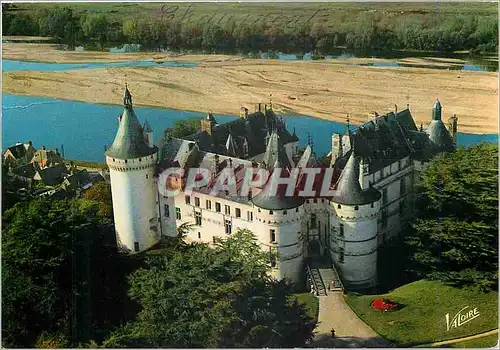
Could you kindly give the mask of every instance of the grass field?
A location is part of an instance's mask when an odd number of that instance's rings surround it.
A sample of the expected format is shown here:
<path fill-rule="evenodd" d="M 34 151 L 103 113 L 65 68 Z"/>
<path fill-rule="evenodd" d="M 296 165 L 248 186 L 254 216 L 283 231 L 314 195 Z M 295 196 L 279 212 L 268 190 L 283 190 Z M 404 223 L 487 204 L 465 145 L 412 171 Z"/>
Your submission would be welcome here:
<path fill-rule="evenodd" d="M 496 346 L 498 342 L 498 335 L 491 335 L 484 337 L 461 342 L 454 343 L 452 344 L 446 345 L 446 347 L 459 348 L 488 348 Z"/>
<path fill-rule="evenodd" d="M 492 330 L 498 328 L 498 293 L 482 293 L 450 287 L 435 281 L 420 280 L 396 289 L 383 296 L 402 304 L 402 308 L 393 312 L 382 312 L 374 311 L 370 305 L 371 301 L 382 296 L 378 295 L 366 295 L 362 296 L 348 295 L 346 300 L 359 317 L 383 337 L 399 346 L 406 346 L 429 343 L 464 337 Z M 457 328 L 447 329 L 445 314 L 449 313 L 451 320 L 464 306 L 476 307 L 481 315 L 473 320 Z"/>
<path fill-rule="evenodd" d="M 407 2 L 391 3 L 310 3 L 225 3 L 221 4 L 213 3 L 107 3 L 85 3 L 63 4 L 73 8 L 78 15 L 87 12 L 103 12 L 113 22 L 121 22 L 125 19 L 138 17 L 139 12 L 141 18 L 155 18 L 162 17 L 169 20 L 177 20 L 181 22 L 201 23 L 206 22 L 224 24 L 231 20 L 238 22 L 245 21 L 251 25 L 270 24 L 291 27 L 307 23 L 312 24 L 320 22 L 325 26 L 335 26 L 339 23 L 347 23 L 353 15 L 363 12 L 380 13 L 388 21 L 407 16 L 451 16 L 459 14 L 490 15 L 495 15 L 498 10 L 497 4 L 493 3 L 440 2 L 436 3 L 415 3 Z M 53 3 L 20 3 L 15 5 L 16 10 L 28 14 L 43 8 L 52 8 L 58 5 Z"/>
<path fill-rule="evenodd" d="M 297 301 L 303 305 L 308 313 L 309 316 L 313 319 L 315 324 L 317 322 L 319 306 L 319 299 L 310 293 L 301 293 L 299 294 L 295 294 L 294 296 L 297 300 Z"/>

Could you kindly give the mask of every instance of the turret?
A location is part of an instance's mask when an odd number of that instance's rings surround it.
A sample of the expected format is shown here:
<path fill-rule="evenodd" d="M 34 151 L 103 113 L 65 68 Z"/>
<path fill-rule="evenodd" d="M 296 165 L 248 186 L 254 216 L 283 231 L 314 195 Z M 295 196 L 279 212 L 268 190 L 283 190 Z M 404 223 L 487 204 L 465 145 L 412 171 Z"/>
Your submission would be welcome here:
<path fill-rule="evenodd" d="M 439 100 L 437 99 L 433 107 L 432 114 L 432 120 L 441 120 L 441 114 L 442 108 Z"/>
<path fill-rule="evenodd" d="M 132 252 L 138 252 L 146 250 L 157 242 L 161 236 L 161 228 L 158 224 L 157 201 L 158 193 L 154 175 L 158 151 L 157 147 L 149 145 L 145 140 L 144 130 L 135 114 L 132 103 L 132 96 L 126 86 L 124 97 L 124 109 L 120 118 L 118 130 L 112 145 L 105 152 L 107 165 L 109 165 L 115 227 L 117 240 L 119 247 Z"/>
<path fill-rule="evenodd" d="M 380 192 L 371 187 L 363 190 L 360 185 L 359 180 L 360 167 L 358 158 L 353 149 L 336 185 L 336 193 L 331 200 L 331 206 L 333 214 L 331 222 L 331 246 L 334 248 L 332 252 L 332 259 L 340 272 L 344 283 L 349 289 L 366 289 L 374 287 L 377 282 L 377 251 L 378 217 L 380 209 Z"/>
<path fill-rule="evenodd" d="M 254 205 L 254 220 L 255 231 L 262 246 L 269 250 L 270 254 L 270 262 L 273 269 L 274 277 L 278 279 L 287 278 L 291 279 L 296 283 L 300 282 L 303 260 L 303 247 L 301 235 L 302 222 L 305 214 L 304 204 L 305 199 L 297 196 L 295 191 L 290 195 L 286 194 L 287 185 L 279 185 L 276 181 L 277 178 L 285 178 L 290 175 L 288 167 L 281 162 L 281 158 L 279 156 L 274 163 L 274 173 L 270 176 L 268 181 L 260 192 L 251 199 Z M 273 261 L 273 254 L 277 255 L 277 259 Z"/>
<path fill-rule="evenodd" d="M 432 110 L 432 118 L 431 122 L 425 131 L 428 135 L 433 144 L 437 151 L 441 152 L 446 151 L 450 151 L 454 149 L 454 144 L 451 136 L 443 122 L 441 118 L 442 112 L 442 108 L 439 100 L 436 100 Z"/>

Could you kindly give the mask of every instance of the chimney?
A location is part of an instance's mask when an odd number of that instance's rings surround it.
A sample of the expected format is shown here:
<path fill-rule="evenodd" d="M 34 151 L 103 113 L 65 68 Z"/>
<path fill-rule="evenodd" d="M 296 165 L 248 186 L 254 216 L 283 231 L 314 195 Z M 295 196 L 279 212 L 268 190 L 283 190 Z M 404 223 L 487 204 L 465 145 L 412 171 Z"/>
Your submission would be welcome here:
<path fill-rule="evenodd" d="M 31 147 L 32 145 L 32 141 L 30 141 L 32 140 L 28 141 L 28 143 Z"/>
<path fill-rule="evenodd" d="M 409 111 L 409 104 L 408 102 L 406 106 L 407 108 Z"/>
<path fill-rule="evenodd" d="M 261 112 L 261 103 L 259 103 L 258 106 L 258 111 Z"/>
<path fill-rule="evenodd" d="M 213 124 L 211 120 L 205 118 L 201 120 L 201 129 L 202 133 L 203 131 L 207 132 L 210 135 L 212 135 L 213 128 Z"/>
<path fill-rule="evenodd" d="M 245 118 L 248 117 L 248 110 L 249 109 L 245 108 Z"/>
<path fill-rule="evenodd" d="M 214 159 L 215 170 L 213 175 L 215 176 L 215 175 L 219 173 L 219 155 L 215 154 Z"/>
<path fill-rule="evenodd" d="M 46 150 L 46 147 L 44 146 L 42 146 L 42 150 Z"/>
<path fill-rule="evenodd" d="M 228 167 L 231 168 L 232 168 L 232 164 L 233 162 L 231 158 L 228 158 Z"/>
<path fill-rule="evenodd" d="M 397 114 L 397 104 L 394 105 L 395 110 L 395 114 Z"/>
<path fill-rule="evenodd" d="M 452 137 L 453 142 L 456 146 L 456 138 L 458 127 L 458 118 L 455 113 L 454 115 L 453 113 L 453 117 L 449 119 L 449 127 L 450 133 Z"/>

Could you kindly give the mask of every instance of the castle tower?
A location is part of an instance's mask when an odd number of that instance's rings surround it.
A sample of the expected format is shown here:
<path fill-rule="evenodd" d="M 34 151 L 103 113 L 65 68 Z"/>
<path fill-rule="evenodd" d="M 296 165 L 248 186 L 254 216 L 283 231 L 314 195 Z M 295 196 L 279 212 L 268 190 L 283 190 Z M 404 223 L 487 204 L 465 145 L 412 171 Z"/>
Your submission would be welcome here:
<path fill-rule="evenodd" d="M 446 127 L 441 118 L 442 112 L 442 108 L 439 100 L 436 100 L 432 110 L 432 119 L 425 132 L 427 133 L 435 148 L 441 151 L 450 151 L 454 149 L 453 139 Z"/>
<path fill-rule="evenodd" d="M 299 283 L 302 270 L 303 258 L 302 222 L 305 214 L 304 203 L 306 199 L 295 196 L 286 196 L 286 186 L 273 184 L 273 176 L 271 175 L 269 180 L 263 188 L 262 191 L 252 198 L 254 206 L 254 225 L 260 244 L 268 250 L 271 258 L 272 254 L 277 255 L 276 261 L 270 263 L 274 270 L 274 277 L 278 279 L 289 278 L 295 282 Z M 274 165 L 274 169 L 281 169 L 281 175 L 283 178 L 287 176 L 288 168 L 283 165 L 279 156 Z"/>
<path fill-rule="evenodd" d="M 118 246 L 133 252 L 141 252 L 155 244 L 161 237 L 156 206 L 157 190 L 154 176 L 155 166 L 157 162 L 158 149 L 154 146 L 149 146 L 145 141 L 144 131 L 135 114 L 132 104 L 132 96 L 126 87 L 124 99 L 124 110 L 119 119 L 119 127 L 113 143 L 105 153 L 107 166 L 109 165 L 115 226 Z"/>
<path fill-rule="evenodd" d="M 377 250 L 378 218 L 380 207 L 381 193 L 372 187 L 362 190 L 359 181 L 359 161 L 353 149 L 337 183 L 336 194 L 331 200 L 332 214 L 330 243 L 333 248 L 332 259 L 337 267 L 347 288 L 354 289 L 366 289 L 374 287 L 377 282 Z"/>

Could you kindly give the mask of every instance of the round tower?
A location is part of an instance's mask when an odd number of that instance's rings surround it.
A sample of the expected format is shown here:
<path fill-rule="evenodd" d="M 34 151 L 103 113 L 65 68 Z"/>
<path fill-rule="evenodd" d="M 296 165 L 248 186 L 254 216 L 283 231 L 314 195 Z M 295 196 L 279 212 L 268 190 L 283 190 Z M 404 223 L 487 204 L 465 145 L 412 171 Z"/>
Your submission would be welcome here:
<path fill-rule="evenodd" d="M 330 203 L 332 208 L 332 233 L 331 238 L 332 258 L 340 273 L 346 287 L 352 289 L 366 289 L 374 287 L 377 283 L 377 251 L 378 219 L 380 208 L 381 193 L 372 187 L 362 190 L 359 181 L 359 162 L 353 149 L 337 183 L 337 190 Z"/>
<path fill-rule="evenodd" d="M 275 278 L 280 279 L 289 278 L 296 283 L 300 283 L 303 261 L 303 254 L 302 223 L 305 212 L 304 205 L 305 199 L 298 197 L 295 190 L 292 196 L 286 194 L 287 186 L 278 183 L 279 180 L 290 176 L 290 167 L 285 160 L 286 155 L 282 146 L 277 139 L 277 134 L 273 133 L 267 145 L 266 154 L 268 161 L 274 163 L 274 170 L 267 183 L 263 186 L 262 191 L 252 198 L 254 206 L 255 232 L 262 247 L 269 251 L 271 267 L 275 268 L 274 272 Z"/>
<path fill-rule="evenodd" d="M 252 199 L 255 208 L 254 213 L 255 232 L 263 249 L 269 251 L 271 266 L 276 269 L 274 275 L 278 279 L 288 278 L 299 284 L 301 276 L 303 259 L 302 221 L 305 213 L 304 206 L 304 200 L 296 197 L 286 197 L 284 191 L 278 186 L 278 193 L 273 195 L 270 190 L 272 178 L 261 192 Z"/>
<path fill-rule="evenodd" d="M 145 134 L 134 112 L 132 104 L 132 96 L 126 87 L 124 99 L 124 110 L 119 119 L 119 127 L 113 143 L 105 153 L 107 166 L 109 165 L 115 227 L 117 242 L 120 247 L 132 252 L 141 252 L 155 244 L 161 237 L 156 205 L 157 195 L 154 173 L 157 162 L 158 151 L 157 147 L 148 145 L 145 139 Z"/>

